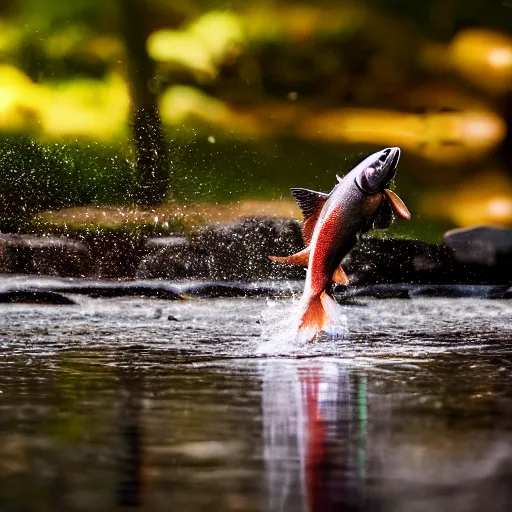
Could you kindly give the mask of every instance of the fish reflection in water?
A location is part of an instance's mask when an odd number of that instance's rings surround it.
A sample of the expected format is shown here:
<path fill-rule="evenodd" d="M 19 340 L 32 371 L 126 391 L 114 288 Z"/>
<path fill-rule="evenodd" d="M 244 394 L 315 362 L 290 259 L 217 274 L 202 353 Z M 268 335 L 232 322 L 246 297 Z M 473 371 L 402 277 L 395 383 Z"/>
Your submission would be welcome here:
<path fill-rule="evenodd" d="M 334 363 L 313 360 L 298 364 L 278 364 L 265 367 L 263 389 L 264 450 L 269 501 L 269 510 L 276 511 L 296 510 L 312 511 L 359 510 L 364 501 L 365 449 L 367 408 L 366 399 L 366 377 L 351 375 L 345 366 Z"/>
<path fill-rule="evenodd" d="M 508 408 L 510 404 L 500 411 L 500 404 L 492 400 L 481 409 L 482 405 L 477 405 L 476 417 L 472 417 L 475 404 L 470 386 L 464 385 L 467 396 L 460 395 L 456 407 L 462 409 L 457 413 L 453 411 L 449 395 L 439 395 L 438 401 L 430 401 L 400 379 L 395 382 L 391 373 L 365 372 L 332 360 L 288 361 L 262 365 L 263 383 L 262 396 L 264 453 L 268 509 L 273 512 L 294 510 L 307 512 L 376 510 L 395 511 L 427 511 L 510 510 L 512 491 L 509 484 L 512 473 L 512 441 L 510 431 L 497 421 L 492 430 L 487 430 Z M 481 430 L 475 428 L 475 423 L 481 424 Z"/>

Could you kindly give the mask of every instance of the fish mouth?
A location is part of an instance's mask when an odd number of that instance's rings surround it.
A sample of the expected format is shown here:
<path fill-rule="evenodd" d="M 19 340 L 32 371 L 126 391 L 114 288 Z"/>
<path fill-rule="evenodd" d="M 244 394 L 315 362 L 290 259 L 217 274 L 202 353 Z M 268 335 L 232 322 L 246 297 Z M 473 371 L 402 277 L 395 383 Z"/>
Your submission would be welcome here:
<path fill-rule="evenodd" d="M 401 153 L 400 147 L 390 147 L 369 156 L 357 166 L 360 169 L 356 177 L 356 183 L 361 190 L 368 194 L 372 194 L 383 191 L 386 187 L 394 178 L 396 174 L 397 168 Z"/>
<path fill-rule="evenodd" d="M 396 174 L 397 168 L 401 153 L 400 148 L 396 147 L 387 148 L 381 151 L 381 155 L 378 160 L 382 165 L 383 172 L 385 175 L 385 180 L 384 187 L 392 181 Z"/>

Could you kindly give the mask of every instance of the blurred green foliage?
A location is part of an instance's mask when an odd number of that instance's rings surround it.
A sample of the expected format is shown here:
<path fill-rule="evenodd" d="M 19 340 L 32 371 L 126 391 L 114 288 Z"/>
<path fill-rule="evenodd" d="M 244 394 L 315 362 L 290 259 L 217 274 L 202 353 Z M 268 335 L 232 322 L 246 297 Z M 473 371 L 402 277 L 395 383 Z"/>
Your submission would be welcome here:
<path fill-rule="evenodd" d="M 385 145 L 400 145 L 405 152 L 398 176 L 398 190 L 421 221 L 411 227 L 427 238 L 440 226 L 481 222 L 512 224 L 510 122 L 512 114 L 512 8 L 505 2 L 375 0 L 306 2 L 271 0 L 253 2 L 206 0 L 131 0 L 131 4 L 118 0 L 10 0 L 0 5 L 0 202 L 0 230 L 27 229 L 36 211 L 79 205 L 130 205 L 140 197 L 140 141 L 130 121 L 130 106 L 146 96 L 157 98 L 165 135 L 165 158 L 154 159 L 171 185 L 168 200 L 193 203 L 285 198 L 290 185 L 330 190 L 335 173 L 343 173 L 366 152 Z M 479 183 L 480 197 L 455 193 L 465 183 Z M 142 55 L 152 64 L 148 68 L 136 52 L 138 39 L 147 42 Z M 447 199 L 446 190 L 454 190 L 453 199 Z M 127 6 L 136 7 L 137 20 Z"/>
<path fill-rule="evenodd" d="M 98 204 L 105 204 L 129 202 L 134 194 L 135 182 L 133 176 L 133 168 L 123 148 L 94 143 L 88 144 L 73 143 L 64 145 L 60 144 L 38 143 L 25 136 L 0 136 L 0 174 L 2 181 L 0 192 L 0 231 L 15 231 L 20 228 L 27 229 L 34 214 L 41 209 L 63 208 L 68 206 L 93 203 Z"/>

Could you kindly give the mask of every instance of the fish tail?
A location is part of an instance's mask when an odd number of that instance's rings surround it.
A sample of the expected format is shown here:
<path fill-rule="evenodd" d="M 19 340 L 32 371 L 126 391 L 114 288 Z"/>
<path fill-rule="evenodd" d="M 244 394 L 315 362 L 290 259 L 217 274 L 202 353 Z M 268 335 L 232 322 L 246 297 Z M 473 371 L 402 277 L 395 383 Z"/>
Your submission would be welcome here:
<path fill-rule="evenodd" d="M 320 297 L 323 306 L 326 313 L 328 322 L 334 323 L 335 319 L 339 316 L 342 311 L 342 307 L 333 299 L 333 297 L 326 292 L 323 292 Z"/>
<path fill-rule="evenodd" d="M 335 318 L 339 316 L 342 307 L 325 291 L 320 294 L 309 298 L 307 302 L 299 324 L 298 333 L 300 337 L 312 341 L 322 331 L 326 330 L 327 324 L 333 323 Z"/>
<path fill-rule="evenodd" d="M 300 334 L 308 337 L 311 342 L 321 330 L 322 331 L 328 321 L 328 316 L 323 304 L 322 297 L 324 293 L 311 297 L 307 302 L 303 313 L 301 317 L 298 332 Z"/>

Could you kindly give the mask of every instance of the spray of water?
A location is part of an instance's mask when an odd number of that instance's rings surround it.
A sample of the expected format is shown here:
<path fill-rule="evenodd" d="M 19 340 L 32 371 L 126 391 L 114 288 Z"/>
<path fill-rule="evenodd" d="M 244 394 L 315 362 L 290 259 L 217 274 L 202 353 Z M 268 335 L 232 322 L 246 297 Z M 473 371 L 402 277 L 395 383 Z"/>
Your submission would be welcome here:
<path fill-rule="evenodd" d="M 311 341 L 314 333 L 307 331 L 298 332 L 298 328 L 302 311 L 299 298 L 295 297 L 287 300 L 268 300 L 261 316 L 262 329 L 260 342 L 256 350 L 257 355 L 290 355 L 310 351 Z M 315 338 L 315 342 L 320 343 L 341 341 L 347 337 L 348 329 L 347 318 L 343 308 L 336 304 L 331 304 L 327 312 L 330 320 L 326 327 L 324 332 Z"/>

